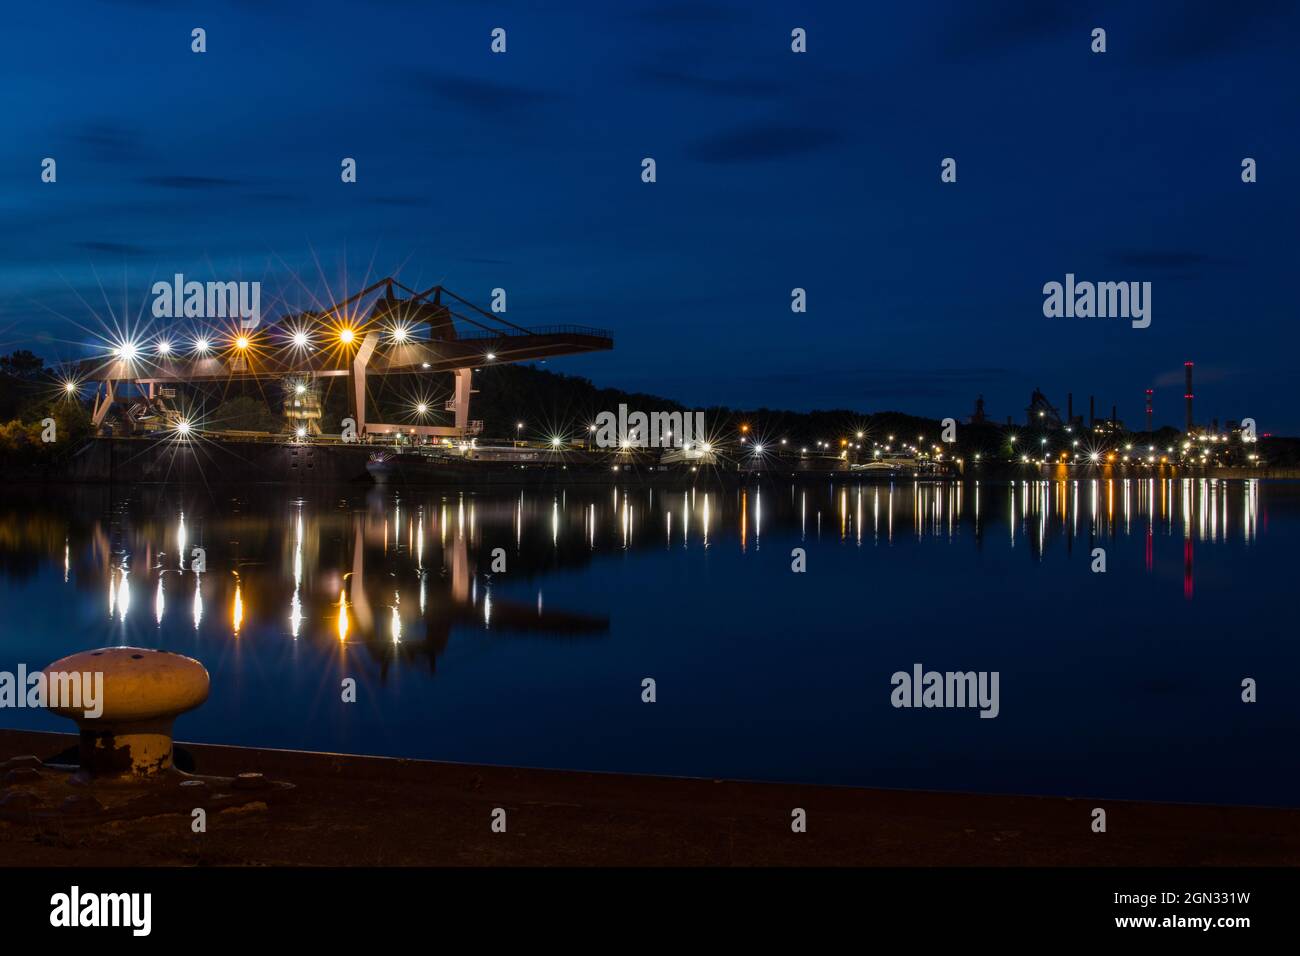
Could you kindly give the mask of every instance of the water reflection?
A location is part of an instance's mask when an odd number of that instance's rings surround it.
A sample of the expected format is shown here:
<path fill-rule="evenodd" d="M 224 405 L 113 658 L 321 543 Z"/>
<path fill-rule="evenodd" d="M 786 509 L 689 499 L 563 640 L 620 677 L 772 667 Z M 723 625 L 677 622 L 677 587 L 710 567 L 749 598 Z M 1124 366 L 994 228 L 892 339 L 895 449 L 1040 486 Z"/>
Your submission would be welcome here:
<path fill-rule="evenodd" d="M 386 646 L 389 653 L 440 653 L 454 628 L 562 635 L 605 633 L 610 621 L 600 594 L 591 594 L 582 606 L 544 608 L 540 588 L 528 586 L 529 579 L 654 546 L 673 554 L 723 545 L 757 562 L 765 534 L 787 534 L 794 540 L 879 548 L 900 547 L 899 528 L 911 541 L 968 539 L 982 550 L 988 530 L 1000 530 L 999 544 L 1040 562 L 1052 551 L 1142 535 L 1146 570 L 1158 564 L 1158 539 L 1180 539 L 1185 596 L 1194 597 L 1194 543 L 1253 542 L 1259 533 L 1260 483 L 1204 479 L 1087 480 L 1063 479 L 989 484 L 921 481 L 886 484 L 809 484 L 666 492 L 640 488 L 533 490 L 493 494 L 432 490 L 410 493 L 376 489 L 325 500 L 197 502 L 178 492 L 154 491 L 73 513 L 100 515 L 38 537 L 71 589 L 104 588 L 108 615 L 124 638 L 130 621 L 134 586 L 153 588 L 153 627 L 163 628 L 176 609 L 167 599 L 191 589 L 192 627 L 201 631 L 207 601 L 226 609 L 227 634 L 233 638 L 253 628 L 292 639 L 329 637 L 339 645 Z M 180 558 L 165 561 L 167 541 L 176 543 Z M 199 549 L 205 560 L 185 562 L 188 548 Z M 494 553 L 510 570 L 494 576 Z M 22 518 L 9 515 L 10 535 Z"/>

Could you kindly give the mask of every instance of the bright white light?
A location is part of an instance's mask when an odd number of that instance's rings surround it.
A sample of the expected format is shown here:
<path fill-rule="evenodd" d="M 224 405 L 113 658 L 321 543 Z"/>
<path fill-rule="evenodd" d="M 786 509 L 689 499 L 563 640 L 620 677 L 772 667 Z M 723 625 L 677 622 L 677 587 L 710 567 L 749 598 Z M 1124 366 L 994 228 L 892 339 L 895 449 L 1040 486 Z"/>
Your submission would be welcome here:
<path fill-rule="evenodd" d="M 169 355 L 171 352 L 171 343 L 167 340 L 162 340 L 157 343 L 156 350 L 158 355 L 163 356 Z"/>
<path fill-rule="evenodd" d="M 133 361 L 138 356 L 138 348 L 133 342 L 125 342 L 120 345 L 114 350 L 114 354 L 119 358 L 127 362 Z"/>
<path fill-rule="evenodd" d="M 551 443 L 553 447 L 559 447 L 562 443 L 561 438 L 557 436 L 552 438 Z"/>
<path fill-rule="evenodd" d="M 707 442 L 703 442 L 701 446 L 702 451 L 707 452 L 705 453 L 711 452 L 711 443 Z"/>
<path fill-rule="evenodd" d="M 301 395 L 305 394 L 306 390 L 306 386 L 300 383 L 295 386 L 295 394 Z"/>
<path fill-rule="evenodd" d="M 755 444 L 753 451 L 755 455 L 761 455 L 764 451 L 764 446 L 761 444 Z"/>
<path fill-rule="evenodd" d="M 198 354 L 207 354 L 210 350 L 211 346 L 209 340 L 205 338 L 200 338 L 195 340 L 194 345 L 194 352 Z"/>
<path fill-rule="evenodd" d="M 191 423 L 188 420 L 182 419 L 176 423 L 175 430 L 180 436 L 185 437 L 189 435 L 192 429 Z"/>
<path fill-rule="evenodd" d="M 70 395 L 76 393 L 78 386 L 74 381 L 66 381 L 64 384 L 64 389 L 65 393 Z"/>
<path fill-rule="evenodd" d="M 246 350 L 250 344 L 250 340 L 245 336 L 240 336 L 235 339 L 235 345 L 238 350 Z"/>
<path fill-rule="evenodd" d="M 418 414 L 423 415 L 428 412 L 428 404 L 421 402 L 416 405 L 416 410 Z"/>
<path fill-rule="evenodd" d="M 492 361 L 496 359 L 495 353 L 490 352 L 486 354 L 486 360 Z"/>
<path fill-rule="evenodd" d="M 305 427 L 300 426 L 296 430 L 296 435 L 298 438 L 302 438 L 306 437 L 307 431 Z"/>
<path fill-rule="evenodd" d="M 301 330 L 293 333 L 292 340 L 293 343 L 296 347 L 304 349 L 309 345 L 309 337 L 306 332 Z"/>
<path fill-rule="evenodd" d="M 354 331 L 350 328 L 345 327 L 339 331 L 339 341 L 345 345 L 351 344 L 354 339 L 355 335 Z"/>
<path fill-rule="evenodd" d="M 393 342 L 399 344 L 405 343 L 409 337 L 408 329 L 404 326 L 398 325 L 391 330 L 390 337 Z"/>

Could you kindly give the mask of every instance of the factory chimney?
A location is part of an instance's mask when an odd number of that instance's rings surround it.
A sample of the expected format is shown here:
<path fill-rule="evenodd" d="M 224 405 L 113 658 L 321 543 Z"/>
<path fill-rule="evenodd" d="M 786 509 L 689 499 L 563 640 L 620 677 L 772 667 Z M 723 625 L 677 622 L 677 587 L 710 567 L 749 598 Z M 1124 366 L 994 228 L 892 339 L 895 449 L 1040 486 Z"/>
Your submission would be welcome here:
<path fill-rule="evenodd" d="M 1152 405 L 1153 397 L 1153 389 L 1147 389 L 1145 393 L 1146 397 L 1146 430 L 1149 436 L 1153 431 L 1153 409 Z"/>
<path fill-rule="evenodd" d="M 1185 390 L 1186 412 L 1186 432 L 1191 433 L 1194 424 L 1193 413 L 1193 364 L 1190 360 L 1185 363 Z"/>

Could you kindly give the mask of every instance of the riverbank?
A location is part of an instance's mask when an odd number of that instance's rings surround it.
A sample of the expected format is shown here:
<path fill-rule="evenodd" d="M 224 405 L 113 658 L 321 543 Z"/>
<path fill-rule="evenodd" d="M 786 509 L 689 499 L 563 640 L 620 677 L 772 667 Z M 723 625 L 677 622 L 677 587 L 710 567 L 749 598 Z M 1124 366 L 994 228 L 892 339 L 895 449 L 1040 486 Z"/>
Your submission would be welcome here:
<path fill-rule="evenodd" d="M 602 454 L 573 449 L 567 451 L 535 450 L 535 461 L 431 460 L 397 453 L 389 446 L 332 442 L 306 443 L 209 437 L 192 440 L 114 437 L 89 439 L 64 461 L 0 466 L 0 479 L 16 484 L 153 484 L 166 485 L 275 484 L 293 487 L 375 484 L 371 456 L 388 455 L 379 482 L 393 486 L 530 486 L 631 485 L 685 487 L 700 485 L 733 486 L 761 480 L 871 482 L 926 480 L 995 481 L 1098 479 L 1300 479 L 1299 467 L 1271 466 L 1252 468 L 1133 463 L 1032 464 L 1006 461 L 947 463 L 941 471 L 901 466 L 895 471 L 861 469 L 834 458 L 796 459 L 774 455 L 738 468 L 736 464 L 663 466 L 649 453 Z"/>
<path fill-rule="evenodd" d="M 461 865 L 466 866 L 807 866 L 1300 865 L 1300 810 L 860 789 L 538 770 L 204 745 L 180 745 L 194 757 L 196 773 L 224 776 L 250 771 L 294 783 L 293 797 L 210 814 L 206 833 L 193 834 L 188 813 L 101 824 L 47 822 L 35 825 L 0 820 L 0 866 L 296 865 L 351 866 Z M 30 753 L 45 760 L 75 745 L 74 736 L 0 730 L 0 759 Z M 1092 808 L 1099 806 L 1107 811 L 1107 833 L 1092 833 Z M 807 833 L 792 833 L 791 813 L 797 807 L 807 812 Z M 494 809 L 505 809 L 506 833 L 492 832 Z M 22 784 L 0 784 L 0 795 Z"/>

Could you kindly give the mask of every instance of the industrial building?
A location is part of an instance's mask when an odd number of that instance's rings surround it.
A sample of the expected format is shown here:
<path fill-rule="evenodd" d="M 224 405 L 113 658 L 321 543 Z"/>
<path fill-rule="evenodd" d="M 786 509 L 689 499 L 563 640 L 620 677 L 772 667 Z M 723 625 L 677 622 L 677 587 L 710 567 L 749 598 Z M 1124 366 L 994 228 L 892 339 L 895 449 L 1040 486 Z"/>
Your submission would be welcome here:
<path fill-rule="evenodd" d="M 358 438 L 402 433 L 421 439 L 461 439 L 480 433 L 484 423 L 470 419 L 473 369 L 490 364 L 520 362 L 613 348 L 612 334 L 606 330 L 575 325 L 526 328 L 479 307 L 440 284 L 417 293 L 390 276 L 325 309 L 304 312 L 261 328 L 191 326 L 183 334 L 164 329 L 146 341 L 119 341 L 105 360 L 86 360 L 75 369 L 75 386 L 87 381 L 95 385 L 93 420 L 96 429 L 136 430 L 132 425 L 148 420 L 185 428 L 185 411 L 175 406 L 176 386 L 199 383 L 262 382 L 285 396 L 284 415 L 289 433 L 302 437 L 319 433 L 322 414 L 319 387 L 326 378 L 346 379 L 348 410 Z M 440 409 L 423 404 L 412 411 L 412 421 L 387 422 L 370 417 L 369 378 L 408 374 L 428 378 L 449 373 L 452 377 L 451 397 Z M 451 422 L 437 422 L 447 412 Z"/>

